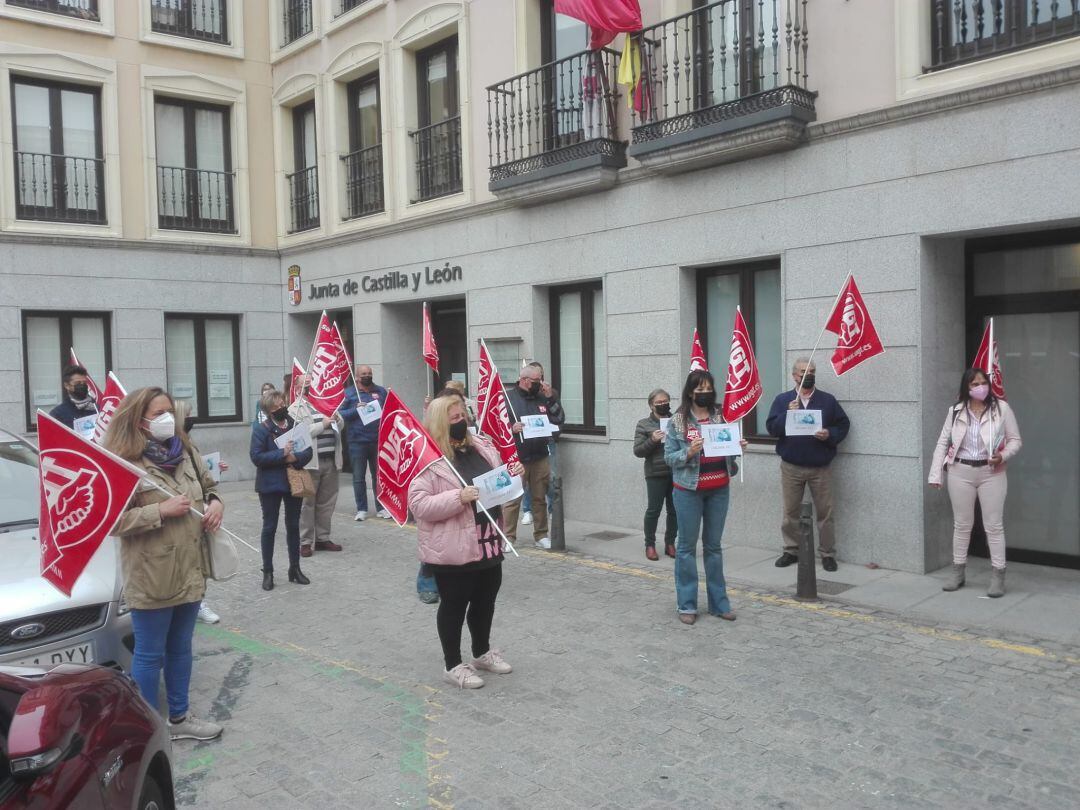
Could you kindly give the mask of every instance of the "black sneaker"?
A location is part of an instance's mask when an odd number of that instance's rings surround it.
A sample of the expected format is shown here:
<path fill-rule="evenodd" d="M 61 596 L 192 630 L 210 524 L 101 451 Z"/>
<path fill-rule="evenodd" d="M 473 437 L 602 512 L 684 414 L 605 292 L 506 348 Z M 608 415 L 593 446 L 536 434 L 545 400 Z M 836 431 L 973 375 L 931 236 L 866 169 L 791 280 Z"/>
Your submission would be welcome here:
<path fill-rule="evenodd" d="M 822 566 L 825 571 L 830 572 L 836 572 L 838 568 L 835 558 L 831 557 L 824 557 L 822 560 Z"/>
<path fill-rule="evenodd" d="M 775 562 L 775 566 L 782 568 L 787 567 L 798 562 L 798 555 L 785 551 Z"/>

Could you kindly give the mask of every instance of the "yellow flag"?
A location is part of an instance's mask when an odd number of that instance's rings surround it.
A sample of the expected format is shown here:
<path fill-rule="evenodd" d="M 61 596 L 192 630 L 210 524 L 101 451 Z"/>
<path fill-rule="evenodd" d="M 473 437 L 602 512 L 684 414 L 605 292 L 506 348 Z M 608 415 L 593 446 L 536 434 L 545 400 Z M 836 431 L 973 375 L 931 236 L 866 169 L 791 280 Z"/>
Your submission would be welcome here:
<path fill-rule="evenodd" d="M 633 107 L 635 90 L 639 83 L 641 76 L 641 53 L 636 38 L 626 33 L 623 52 L 619 63 L 617 75 L 617 83 L 626 87 L 626 98 L 628 109 Z"/>

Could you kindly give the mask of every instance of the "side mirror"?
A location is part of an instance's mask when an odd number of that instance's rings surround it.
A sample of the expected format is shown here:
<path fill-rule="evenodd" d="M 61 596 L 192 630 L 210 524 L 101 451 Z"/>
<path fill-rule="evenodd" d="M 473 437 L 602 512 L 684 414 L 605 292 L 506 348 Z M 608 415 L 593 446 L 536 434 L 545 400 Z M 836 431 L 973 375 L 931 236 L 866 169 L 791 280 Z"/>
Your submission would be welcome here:
<path fill-rule="evenodd" d="M 36 776 L 47 772 L 69 755 L 78 743 L 77 733 L 81 717 L 81 706 L 71 691 L 57 685 L 43 685 L 24 693 L 17 706 L 8 733 L 8 753 L 11 774 L 16 777 Z"/>

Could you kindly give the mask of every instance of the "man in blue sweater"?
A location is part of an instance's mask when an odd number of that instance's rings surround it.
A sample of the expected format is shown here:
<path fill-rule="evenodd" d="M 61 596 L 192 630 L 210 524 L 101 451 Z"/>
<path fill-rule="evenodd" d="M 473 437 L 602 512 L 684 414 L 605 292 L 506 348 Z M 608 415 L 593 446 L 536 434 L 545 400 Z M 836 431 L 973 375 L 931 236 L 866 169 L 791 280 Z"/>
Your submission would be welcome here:
<path fill-rule="evenodd" d="M 365 425 L 357 410 L 359 405 L 378 401 L 380 407 L 386 403 L 387 389 L 373 383 L 373 372 L 370 366 L 358 365 L 354 380 L 357 385 L 348 388 L 339 410 L 346 424 L 346 440 L 349 451 L 352 468 L 354 498 L 357 511 L 354 519 L 361 522 L 368 517 L 369 511 L 367 496 L 366 473 L 370 471 L 372 491 L 377 494 L 377 447 L 380 419 L 374 419 Z M 376 500 L 375 508 L 379 517 L 390 520 L 390 514 L 379 506 Z"/>
<path fill-rule="evenodd" d="M 776 450 L 781 459 L 781 475 L 783 506 L 782 528 L 784 551 L 774 564 L 778 567 L 786 567 L 798 561 L 800 509 L 805 487 L 809 486 L 817 518 L 819 548 L 824 571 L 837 571 L 830 464 L 836 455 L 838 445 L 848 435 L 850 420 L 834 396 L 815 388 L 815 366 L 806 358 L 801 358 L 793 365 L 792 374 L 796 389 L 783 391 L 774 399 L 767 420 L 768 432 L 779 439 Z M 812 436 L 786 436 L 787 410 L 821 410 L 822 429 Z"/>
<path fill-rule="evenodd" d="M 49 415 L 69 428 L 74 428 L 74 423 L 78 419 L 97 414 L 98 410 L 94 399 L 89 390 L 87 368 L 77 365 L 69 365 L 64 368 L 62 374 L 62 402 L 51 410 Z"/>

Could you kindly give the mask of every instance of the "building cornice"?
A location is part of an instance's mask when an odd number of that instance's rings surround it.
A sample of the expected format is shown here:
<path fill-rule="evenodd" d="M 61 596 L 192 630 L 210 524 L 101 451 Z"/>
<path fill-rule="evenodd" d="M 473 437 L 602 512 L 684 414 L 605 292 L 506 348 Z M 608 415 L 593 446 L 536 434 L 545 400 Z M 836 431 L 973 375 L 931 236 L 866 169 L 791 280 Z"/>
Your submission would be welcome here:
<path fill-rule="evenodd" d="M 0 243 L 63 247 L 82 247 L 94 249 L 108 249 L 154 251 L 267 258 L 279 258 L 281 254 L 276 249 L 241 247 L 180 242 L 173 242 L 100 237 L 56 236 L 0 231 Z"/>

